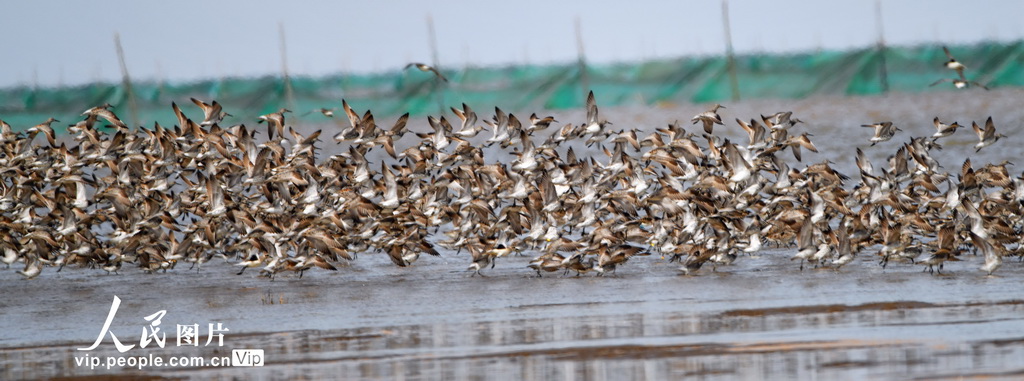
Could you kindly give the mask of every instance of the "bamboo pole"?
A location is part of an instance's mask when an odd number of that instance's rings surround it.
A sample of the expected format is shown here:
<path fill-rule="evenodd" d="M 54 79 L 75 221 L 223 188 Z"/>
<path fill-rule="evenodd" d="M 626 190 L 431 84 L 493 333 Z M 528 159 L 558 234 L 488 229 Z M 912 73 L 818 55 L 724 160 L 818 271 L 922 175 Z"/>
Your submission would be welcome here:
<path fill-rule="evenodd" d="M 883 94 L 887 94 L 889 90 L 889 85 L 887 75 L 887 65 L 886 58 L 887 48 L 885 43 L 881 4 L 881 0 L 875 0 L 875 7 L 876 24 L 877 34 L 877 46 L 880 62 L 879 74 L 880 76 L 880 82 Z"/>
<path fill-rule="evenodd" d="M 158 97 L 161 98 L 163 97 L 166 83 L 166 81 L 162 66 L 159 59 L 154 60 L 156 73 L 157 83 L 157 89 Z"/>
<path fill-rule="evenodd" d="M 722 0 L 722 15 L 725 38 L 726 45 L 727 65 L 727 69 L 729 76 L 732 95 L 732 101 L 736 102 L 740 100 L 740 91 L 732 42 L 731 35 L 731 30 L 728 11 L 728 4 L 727 0 Z"/>
<path fill-rule="evenodd" d="M 439 56 L 437 46 L 437 40 L 432 16 L 428 14 L 427 19 L 428 35 L 429 39 L 428 43 L 431 51 L 432 65 L 440 74 L 442 72 L 439 60 Z M 432 88 L 438 105 L 439 117 L 445 115 L 444 98 L 444 92 L 442 86 L 442 81 L 439 77 L 435 76 Z"/>
<path fill-rule="evenodd" d="M 287 63 L 287 51 L 285 30 L 283 26 L 283 22 L 278 23 L 279 29 L 279 43 L 281 59 L 281 64 L 283 79 L 285 101 L 288 108 L 294 111 L 296 107 L 294 103 L 294 96 Z"/>
<path fill-rule="evenodd" d="M 589 79 L 587 73 L 587 68 L 583 37 L 581 29 L 581 21 L 579 15 L 575 19 L 575 34 L 578 53 L 578 65 L 579 77 L 583 99 L 586 99 L 590 90 Z"/>
<path fill-rule="evenodd" d="M 120 68 L 122 75 L 122 85 L 125 91 L 125 98 L 127 99 L 129 108 L 130 115 L 133 126 L 140 126 L 138 110 L 133 91 L 132 84 L 127 66 L 126 65 L 124 51 L 120 39 L 119 33 L 115 31 L 114 38 L 115 46 L 119 61 Z"/>

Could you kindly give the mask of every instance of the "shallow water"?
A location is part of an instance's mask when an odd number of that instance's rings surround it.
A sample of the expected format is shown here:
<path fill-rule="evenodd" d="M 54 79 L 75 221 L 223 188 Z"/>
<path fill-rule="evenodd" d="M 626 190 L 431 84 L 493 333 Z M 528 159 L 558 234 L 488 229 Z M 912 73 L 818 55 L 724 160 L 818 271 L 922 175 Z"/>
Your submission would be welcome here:
<path fill-rule="evenodd" d="M 482 277 L 468 276 L 469 255 L 446 252 L 440 257 L 424 256 L 410 268 L 396 268 L 382 254 L 366 253 L 337 272 L 310 270 L 302 279 L 287 273 L 272 281 L 251 270 L 236 277 L 237 267 L 216 261 L 197 271 L 181 266 L 164 274 L 146 274 L 128 266 L 115 276 L 99 270 L 49 268 L 29 282 L 12 270 L 1 271 L 0 379 L 131 376 L 207 379 L 245 378 L 354 379 L 611 379 L 898 379 L 1023 378 L 1024 370 L 1024 294 L 1020 293 L 1024 265 L 1009 257 L 995 276 L 985 276 L 977 269 L 982 259 L 967 255 L 963 262 L 948 263 L 942 276 L 922 273 L 922 266 L 895 263 L 882 270 L 871 247 L 843 270 L 800 269 L 787 249 L 764 250 L 755 257 L 742 257 L 733 265 L 683 277 L 675 265 L 655 256 L 635 258 L 608 277 L 547 274 L 539 279 L 525 266 L 534 253 L 502 259 Z M 828 159 L 857 182 L 853 147 L 862 147 L 878 168 L 908 138 L 933 134 L 932 117 L 968 125 L 942 142 L 945 148 L 932 154 L 953 174 L 969 154 L 976 167 L 991 162 L 1019 160 L 1024 92 L 1015 89 L 860 98 L 825 98 L 798 101 L 766 100 L 727 104 L 722 114 L 727 126 L 716 126 L 716 134 L 745 144 L 746 136 L 733 121 L 789 109 L 803 121 L 792 133 L 811 132 L 820 154 L 805 152 L 804 165 Z M 115 294 L 123 300 L 111 329 L 124 342 L 137 344 L 146 316 L 166 309 L 161 328 L 168 331 L 166 348 L 134 348 L 129 356 L 227 356 L 234 349 L 264 349 L 267 363 L 261 368 L 203 366 L 135 369 L 82 367 L 75 363 L 76 356 L 118 356 L 108 336 L 94 352 L 76 351 L 96 340 Z M 668 105 L 642 109 L 602 109 L 602 115 L 615 122 L 613 129 L 636 127 L 648 131 L 677 119 L 685 122 L 704 105 Z M 219 323 L 228 329 L 222 346 L 177 347 L 173 341 L 176 325 Z M 976 154 L 971 146 L 975 140 L 969 121 L 983 122 L 990 114 L 1006 138 Z M 869 147 L 870 130 L 858 125 L 891 120 L 904 129 L 892 141 Z M 583 111 L 552 112 L 562 123 L 583 121 Z M 410 121 L 411 129 L 425 131 L 424 121 Z M 330 142 L 323 150 L 327 155 L 339 149 Z M 505 110 L 526 116 L 533 110 Z M 385 126 L 394 119 L 383 117 L 377 121 Z"/>

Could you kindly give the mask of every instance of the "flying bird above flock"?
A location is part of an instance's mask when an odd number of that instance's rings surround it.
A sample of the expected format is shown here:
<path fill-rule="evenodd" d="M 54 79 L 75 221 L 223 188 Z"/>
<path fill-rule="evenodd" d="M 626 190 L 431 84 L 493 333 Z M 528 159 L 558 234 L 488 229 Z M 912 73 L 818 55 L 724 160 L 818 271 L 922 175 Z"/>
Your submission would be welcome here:
<path fill-rule="evenodd" d="M 439 70 L 432 66 L 423 63 L 413 62 L 405 66 L 405 69 L 415 68 L 423 72 L 427 72 L 431 73 L 444 82 L 448 82 L 448 80 Z"/>
<path fill-rule="evenodd" d="M 971 86 L 979 87 L 988 91 L 988 87 L 978 82 L 968 80 L 965 76 L 964 72 L 967 67 L 954 57 L 946 46 L 941 47 L 948 59 L 944 64 L 945 67 L 956 72 L 957 76 L 953 78 L 944 78 L 937 80 L 929 85 L 930 87 L 940 84 L 940 83 L 951 82 L 956 89 L 965 89 Z"/>

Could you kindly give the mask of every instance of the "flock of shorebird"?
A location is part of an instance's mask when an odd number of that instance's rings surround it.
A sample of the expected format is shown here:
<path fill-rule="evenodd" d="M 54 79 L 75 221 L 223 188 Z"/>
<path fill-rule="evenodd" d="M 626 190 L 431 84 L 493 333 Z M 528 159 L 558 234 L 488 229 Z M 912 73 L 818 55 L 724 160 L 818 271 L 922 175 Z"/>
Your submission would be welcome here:
<path fill-rule="evenodd" d="M 746 145 L 716 136 L 713 129 L 723 124 L 718 105 L 690 120 L 702 126 L 699 137 L 676 122 L 640 138 L 637 129 L 614 131 L 600 115 L 592 92 L 587 100 L 587 121 L 558 128 L 542 141 L 536 135 L 558 122 L 532 114 L 526 122 L 499 109 L 482 123 L 469 106 L 451 110 L 458 117 L 457 129 L 445 118 L 428 117 L 432 132 L 417 133 L 418 140 L 402 151 L 395 146 L 407 133 L 405 114 L 389 129 L 379 127 L 369 111 L 361 115 L 342 102 L 349 124 L 333 137 L 343 152 L 318 160 L 321 130 L 304 137 L 286 124 L 287 109 L 258 118 L 267 124 L 265 141 L 244 125 L 218 126 L 226 115 L 217 102 L 194 101 L 204 113 L 197 124 L 172 104 L 179 123 L 172 128 L 130 129 L 105 105 L 85 110 L 82 120 L 68 128 L 74 143 L 57 142 L 50 120 L 19 133 L 0 122 L 0 246 L 5 264 L 25 263 L 19 273 L 32 279 L 46 266 L 88 266 L 113 272 L 130 263 L 152 272 L 187 262 L 195 268 L 217 256 L 231 260 L 242 269 L 255 268 L 270 276 L 283 271 L 302 272 L 313 267 L 332 269 L 364 252 L 383 252 L 398 266 L 411 266 L 422 254 L 439 255 L 436 246 L 470 255 L 470 270 L 476 275 L 502 257 L 523 252 L 539 254 L 528 266 L 538 272 L 610 273 L 634 256 L 656 254 L 682 263 L 681 270 L 690 274 L 705 265 L 724 266 L 767 245 L 798 247 L 793 259 L 821 267 L 840 268 L 871 246 L 883 267 L 891 261 L 915 262 L 940 271 L 944 262 L 961 259 L 965 250 L 983 253 L 985 273 L 996 271 L 1005 256 L 1022 254 L 1024 179 L 1010 176 L 1005 163 L 975 167 L 968 158 L 954 178 L 928 154 L 960 126 L 935 119 L 932 137 L 913 137 L 888 158 L 888 167 L 876 169 L 859 148 L 856 156 L 861 181 L 848 188 L 847 178 L 824 162 L 793 169 L 784 158 L 786 153 L 801 161 L 801 150 L 817 151 L 808 134 L 791 132 L 801 121 L 787 111 L 736 123 L 750 136 Z M 990 117 L 983 128 L 975 123 L 979 150 L 1001 138 Z M 889 122 L 864 125 L 875 129 L 872 144 L 891 139 L 899 129 Z M 588 158 L 576 153 L 586 145 L 603 154 Z M 379 163 L 366 155 L 375 148 L 384 149 Z M 484 158 L 486 150 L 500 150 L 499 160 Z M 492 136 L 476 138 L 485 124 Z M 34 140 L 42 132 L 45 142 Z"/>
<path fill-rule="evenodd" d="M 528 265 L 538 273 L 610 274 L 633 257 L 654 254 L 681 264 L 680 270 L 690 275 L 706 265 L 718 268 L 769 246 L 794 247 L 799 265 L 838 269 L 861 255 L 873 255 L 884 268 L 890 262 L 913 262 L 939 272 L 945 263 L 981 253 L 984 273 L 996 272 L 1005 257 L 1024 254 L 1024 178 L 1009 176 L 1007 162 L 976 166 L 967 158 L 957 174 L 946 173 L 929 153 L 961 126 L 934 118 L 935 134 L 911 138 L 888 157 L 887 166 L 876 168 L 858 147 L 856 158 L 860 181 L 855 183 L 825 162 L 791 168 L 788 155 L 800 162 L 802 150 L 818 151 L 807 133 L 794 132 L 801 121 L 788 111 L 736 122 L 750 137 L 745 144 L 716 136 L 714 128 L 724 128 L 719 104 L 690 119 L 702 129 L 690 132 L 677 122 L 644 134 L 638 129 L 616 130 L 600 115 L 592 91 L 586 101 L 586 122 L 555 127 L 555 118 L 532 115 L 524 121 L 495 107 L 493 116 L 482 121 L 468 105 L 451 109 L 458 120 L 428 117 L 431 132 L 408 134 L 406 113 L 389 128 L 379 127 L 370 111 L 360 114 L 341 101 L 348 124 L 333 136 L 337 154 L 321 158 L 321 130 L 305 136 L 286 124 L 287 109 L 258 117 L 267 126 L 265 139 L 244 125 L 220 126 L 227 114 L 216 101 L 191 100 L 203 111 L 202 119 L 191 119 L 173 102 L 177 123 L 174 127 L 130 128 L 106 104 L 86 110 L 65 139 L 56 139 L 51 119 L 18 133 L 0 120 L 0 250 L 5 265 L 24 264 L 18 273 L 33 279 L 46 267 L 98 267 L 112 273 L 129 264 L 149 272 L 164 271 L 184 262 L 197 269 L 218 257 L 269 276 L 318 268 L 334 270 L 363 253 L 385 253 L 396 266 L 411 266 L 422 254 L 439 255 L 438 247 L 468 255 L 469 271 L 476 276 L 505 256 L 524 253 L 537 255 Z M 978 151 L 1002 138 L 990 117 L 983 127 L 974 122 Z M 890 121 L 863 125 L 874 129 L 871 145 L 891 139 L 901 130 Z M 334 109 L 319 109 L 325 117 L 334 117 Z"/>

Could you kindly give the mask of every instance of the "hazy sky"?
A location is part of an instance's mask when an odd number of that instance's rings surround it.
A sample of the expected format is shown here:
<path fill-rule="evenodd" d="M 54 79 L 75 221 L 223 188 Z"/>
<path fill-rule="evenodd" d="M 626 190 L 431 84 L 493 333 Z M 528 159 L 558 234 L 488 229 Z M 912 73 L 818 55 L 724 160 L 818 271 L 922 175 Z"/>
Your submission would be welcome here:
<path fill-rule="evenodd" d="M 342 71 L 363 72 L 398 70 L 410 61 L 431 62 L 427 23 L 428 15 L 434 19 L 441 67 L 519 63 L 545 63 L 573 61 L 577 55 L 574 20 L 580 18 L 586 56 L 590 62 L 634 61 L 652 58 L 723 53 L 724 34 L 721 22 L 721 0 L 669 1 L 595 1 L 583 2 L 524 0 L 494 2 L 445 0 L 421 1 L 309 1 L 291 2 L 235 0 L 213 1 L 7 1 L 0 13 L 0 45 L 5 49 L 0 62 L 0 87 L 35 84 L 50 86 L 121 80 L 113 36 L 119 32 L 133 80 L 185 81 L 225 76 L 256 76 L 281 73 L 279 24 L 284 28 L 289 70 L 292 75 L 320 75 Z M 875 0 L 729 0 L 734 47 L 737 52 L 768 52 L 861 47 L 873 44 L 876 38 Z M 987 40 L 1016 40 L 1024 37 L 1024 1 L 882 0 L 883 24 L 887 41 L 893 45 L 927 43 L 961 44 Z"/>

